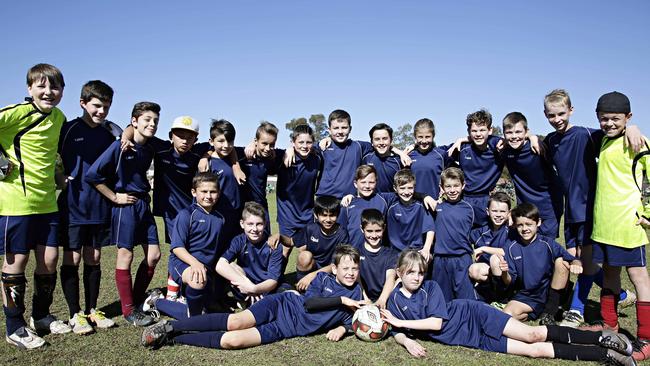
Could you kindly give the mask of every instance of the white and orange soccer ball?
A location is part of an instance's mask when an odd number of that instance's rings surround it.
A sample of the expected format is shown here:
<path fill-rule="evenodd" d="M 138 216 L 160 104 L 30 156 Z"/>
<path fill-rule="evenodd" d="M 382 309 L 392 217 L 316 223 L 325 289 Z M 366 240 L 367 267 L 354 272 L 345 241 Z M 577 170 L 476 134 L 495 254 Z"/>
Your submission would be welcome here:
<path fill-rule="evenodd" d="M 390 329 L 390 325 L 382 320 L 379 308 L 375 305 L 365 305 L 355 312 L 352 319 L 352 330 L 359 339 L 369 342 L 375 342 L 379 341 L 385 337 Z"/>

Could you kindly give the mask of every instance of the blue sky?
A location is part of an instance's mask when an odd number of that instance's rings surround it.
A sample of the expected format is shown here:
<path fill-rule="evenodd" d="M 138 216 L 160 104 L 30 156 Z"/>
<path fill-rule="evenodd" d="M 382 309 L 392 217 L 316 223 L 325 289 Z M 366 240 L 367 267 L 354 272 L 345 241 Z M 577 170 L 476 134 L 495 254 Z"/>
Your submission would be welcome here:
<path fill-rule="evenodd" d="M 165 137 L 174 116 L 189 114 L 201 120 L 201 140 L 207 138 L 210 118 L 225 118 L 234 123 L 238 131 L 237 144 L 248 142 L 260 119 L 274 122 L 282 130 L 278 146 L 286 146 L 288 137 L 283 125 L 291 119 L 341 108 L 352 113 L 352 138 L 368 140 L 367 131 L 376 122 L 387 122 L 394 127 L 427 116 L 436 122 L 438 143 L 445 143 L 465 133 L 465 115 L 482 107 L 491 111 L 498 125 L 505 114 L 516 110 L 525 113 L 534 132 L 547 133 L 551 130 L 542 113 L 542 97 L 553 88 L 567 88 L 576 107 L 572 123 L 596 127 L 594 108 L 599 95 L 615 89 L 630 96 L 635 123 L 650 135 L 650 22 L 650 2 L 644 1 L 390 1 L 99 1 L 95 0 L 59 2 L 3 0 L 3 20 L 0 24 L 0 41 L 5 51 L 0 59 L 0 105 L 18 102 L 26 95 L 25 71 L 36 62 L 47 62 L 58 66 L 64 73 L 67 85 L 61 108 L 70 119 L 79 115 L 78 92 L 85 81 L 99 78 L 114 87 L 116 93 L 109 119 L 125 125 L 134 102 L 149 100 L 161 103 L 162 111 L 158 136 Z"/>

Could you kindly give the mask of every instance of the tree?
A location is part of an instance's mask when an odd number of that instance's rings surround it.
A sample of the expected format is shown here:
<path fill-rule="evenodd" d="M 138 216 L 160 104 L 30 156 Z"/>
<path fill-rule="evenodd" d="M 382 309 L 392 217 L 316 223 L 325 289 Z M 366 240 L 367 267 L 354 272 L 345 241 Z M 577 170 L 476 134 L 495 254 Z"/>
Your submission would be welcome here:
<path fill-rule="evenodd" d="M 493 126 L 492 129 L 491 134 L 495 136 L 503 137 L 503 135 L 502 128 L 499 126 Z"/>
<path fill-rule="evenodd" d="M 404 149 L 407 146 L 414 144 L 414 139 L 413 135 L 412 126 L 410 123 L 406 123 L 397 127 L 393 133 L 393 146 L 394 146 L 400 149 Z"/>
<path fill-rule="evenodd" d="M 291 131 L 298 125 L 309 125 L 313 129 L 314 133 L 314 137 L 316 141 L 320 141 L 324 137 L 328 136 L 328 127 L 323 114 L 313 114 L 307 119 L 304 117 L 294 118 L 289 122 L 285 124 L 285 128 Z"/>

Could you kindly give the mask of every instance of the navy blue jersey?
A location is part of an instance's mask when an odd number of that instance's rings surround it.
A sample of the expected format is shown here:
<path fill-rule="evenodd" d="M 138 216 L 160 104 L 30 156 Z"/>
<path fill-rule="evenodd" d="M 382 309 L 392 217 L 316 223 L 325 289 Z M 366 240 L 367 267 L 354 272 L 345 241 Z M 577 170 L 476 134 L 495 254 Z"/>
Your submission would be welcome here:
<path fill-rule="evenodd" d="M 363 245 L 365 238 L 361 228 L 361 215 L 364 210 L 373 208 L 378 210 L 385 215 L 390 204 L 395 201 L 395 193 L 375 193 L 367 199 L 362 197 L 354 197 L 347 207 L 341 207 L 341 211 L 337 221 L 344 227 L 348 234 L 350 240 L 350 244 L 357 247 Z"/>
<path fill-rule="evenodd" d="M 210 171 L 218 176 L 220 191 L 219 199 L 215 208 L 220 211 L 229 212 L 238 211 L 242 206 L 238 184 L 232 169 L 232 163 L 229 158 L 223 159 L 212 157 L 210 160 Z"/>
<path fill-rule="evenodd" d="M 331 145 L 324 151 L 322 151 L 324 162 L 322 177 L 320 184 L 316 193 L 317 196 L 328 195 L 333 196 L 339 199 L 348 194 L 354 194 L 356 190 L 353 183 L 356 169 L 361 165 L 361 161 L 363 156 L 373 151 L 371 144 L 363 141 L 356 141 L 348 139 L 344 143 L 340 144 L 332 141 Z M 317 145 L 314 147 L 319 150 Z"/>
<path fill-rule="evenodd" d="M 330 235 L 324 234 L 318 223 L 309 223 L 307 226 L 299 230 L 292 238 L 294 246 L 298 248 L 305 246 L 308 251 L 312 253 L 314 261 L 316 262 L 317 268 L 322 268 L 332 263 L 333 254 L 337 245 L 350 243 L 347 231 L 342 226 L 337 225 L 336 230 Z"/>
<path fill-rule="evenodd" d="M 394 289 L 388 301 L 388 310 L 399 319 L 408 320 L 417 320 L 431 318 L 439 318 L 443 320 L 441 329 L 437 331 L 415 330 L 395 328 L 392 333 L 401 332 L 413 337 L 426 337 L 448 345 L 456 345 L 480 349 L 497 350 L 505 352 L 503 345 L 498 349 L 487 346 L 484 338 L 487 336 L 496 340 L 502 338 L 503 331 L 509 316 L 485 303 L 473 300 L 459 299 L 445 303 L 444 297 L 438 284 L 433 281 L 425 281 L 419 290 L 408 297 L 400 291 L 401 284 Z"/>
<path fill-rule="evenodd" d="M 469 234 L 474 224 L 474 210 L 471 205 L 463 200 L 453 203 L 444 201 L 436 206 L 435 226 L 435 239 L 434 254 L 441 255 L 452 255 L 456 256 L 466 254 L 472 254 L 473 250 L 469 238 Z"/>
<path fill-rule="evenodd" d="M 121 129 L 111 122 L 106 121 L 104 126 L 91 127 L 79 117 L 64 124 L 61 129 L 58 148 L 62 161 L 65 175 L 70 177 L 66 188 L 59 197 L 59 211 L 63 214 L 67 214 L 67 222 L 71 224 L 96 224 L 109 223 L 111 215 L 111 202 L 83 178 L 90 167 L 99 157 L 119 136 Z M 114 136 L 111 131 L 119 134 Z"/>
<path fill-rule="evenodd" d="M 495 188 L 503 169 L 504 163 L 499 152 L 497 150 L 496 145 L 502 139 L 496 136 L 489 136 L 487 142 L 487 149 L 484 151 L 479 150 L 471 143 L 463 143 L 457 155 L 457 161 L 465 176 L 465 184 L 464 193 L 472 195 L 483 194 L 488 194 Z"/>
<path fill-rule="evenodd" d="M 302 158 L 296 153 L 295 163 L 288 168 L 283 165 L 279 166 L 276 191 L 278 224 L 282 227 L 299 228 L 311 220 L 313 216 L 314 198 L 321 174 L 323 163 L 322 156 L 318 153 L 310 153 L 306 158 Z"/>
<path fill-rule="evenodd" d="M 274 156 L 267 158 L 256 157 L 252 159 L 248 159 L 245 154 L 244 148 L 240 147 L 235 148 L 238 157 L 240 167 L 246 176 L 246 182 L 240 188 L 240 192 L 243 202 L 254 201 L 268 208 L 266 196 L 267 176 L 277 174 L 277 168 L 282 162 L 281 160 L 284 155 L 284 150 L 276 149 Z"/>
<path fill-rule="evenodd" d="M 416 183 L 417 191 L 437 199 L 439 198 L 439 192 L 440 176 L 442 172 L 448 165 L 450 160 L 445 149 L 436 147 L 424 155 L 416 149 L 408 153 L 412 160 L 411 169 L 416 178 Z"/>
<path fill-rule="evenodd" d="M 376 192 L 394 192 L 394 176 L 402 167 L 399 156 L 393 154 L 383 157 L 379 155 L 374 151 L 367 154 L 362 158 L 362 164 L 373 166 L 377 172 L 377 177 Z"/>
<path fill-rule="evenodd" d="M 530 293 L 541 292 L 545 291 L 549 287 L 554 269 L 554 260 L 560 257 L 567 261 L 574 261 L 576 258 L 568 253 L 561 245 L 551 238 L 538 235 L 530 244 L 523 244 L 516 240 L 512 240 L 505 248 L 505 258 L 509 267 L 509 272 L 512 278 L 512 283 L 517 289 L 524 290 Z"/>
<path fill-rule="evenodd" d="M 198 164 L 200 160 L 211 148 L 207 142 L 196 144 L 187 152 L 181 155 L 175 150 L 171 142 L 152 137 L 149 142 L 155 150 L 154 166 L 153 215 L 174 218 L 178 212 L 192 204 L 193 200 L 191 193 L 192 185 L 192 181 L 198 170 Z"/>
<path fill-rule="evenodd" d="M 367 295 L 372 301 L 376 301 L 380 296 L 386 281 L 386 272 L 391 269 L 395 269 L 397 264 L 397 259 L 399 255 L 397 251 L 390 247 L 381 246 L 377 252 L 373 252 L 367 249 L 365 244 L 357 247 L 360 254 L 360 276 L 362 285 Z"/>
<path fill-rule="evenodd" d="M 224 224 L 224 220 L 221 214 L 215 211 L 208 213 L 201 207 L 195 203 L 188 207 L 179 211 L 175 218 L 173 227 L 171 231 L 171 252 L 170 257 L 177 257 L 172 251 L 176 248 L 184 248 L 195 258 L 209 268 L 213 269 L 217 259 L 216 256 L 219 251 L 219 247 L 225 245 L 219 239 Z"/>
<path fill-rule="evenodd" d="M 143 145 L 135 144 L 134 149 L 121 152 L 121 141 L 115 141 L 109 147 L 91 166 L 86 174 L 85 179 L 89 184 L 96 184 L 103 183 L 109 185 L 114 182 L 114 191 L 118 193 L 133 193 L 141 195 L 147 194 L 151 189 L 147 176 L 147 172 L 153 161 L 154 151 L 151 145 L 147 143 Z"/>
<path fill-rule="evenodd" d="M 547 146 L 547 155 L 556 168 L 559 182 L 563 192 L 565 205 L 564 216 L 565 223 L 575 223 L 589 221 L 592 217 L 596 183 L 597 165 L 596 160 L 603 134 L 602 130 L 596 130 L 575 126 L 570 128 L 563 134 L 556 132 L 550 133 L 544 141 Z"/>
<path fill-rule="evenodd" d="M 390 205 L 386 213 L 386 219 L 388 238 L 391 246 L 399 251 L 409 248 L 418 250 L 423 248 L 424 244 L 424 237 L 427 232 L 436 230 L 433 217 L 420 202 L 414 201 L 404 205 L 399 199 Z"/>
<path fill-rule="evenodd" d="M 242 233 L 233 238 L 228 248 L 221 257 L 231 262 L 235 261 L 244 271 L 249 280 L 255 284 L 258 284 L 266 280 L 273 280 L 278 281 L 281 275 L 282 263 L 283 257 L 281 248 L 272 249 L 264 239 L 258 243 L 254 244 Z"/>
<path fill-rule="evenodd" d="M 523 203 L 525 202 L 533 204 L 538 208 L 542 219 L 549 218 L 558 218 L 561 214 L 561 197 L 557 197 L 554 193 L 558 193 L 553 185 L 557 178 L 554 170 L 549 161 L 537 154 L 533 153 L 530 146 L 530 142 L 526 141 L 520 149 L 516 150 L 509 147 L 505 148 L 503 154 L 504 160 L 515 186 L 516 194 L 518 203 Z"/>

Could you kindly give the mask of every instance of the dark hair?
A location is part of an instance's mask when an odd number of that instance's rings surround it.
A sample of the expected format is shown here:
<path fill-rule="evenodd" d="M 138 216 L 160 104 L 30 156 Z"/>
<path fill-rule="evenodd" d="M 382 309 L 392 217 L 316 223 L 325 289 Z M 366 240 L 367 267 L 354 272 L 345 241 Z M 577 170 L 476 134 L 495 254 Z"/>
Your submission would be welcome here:
<path fill-rule="evenodd" d="M 47 79 L 53 86 L 57 86 L 61 88 L 65 87 L 64 79 L 61 71 L 56 67 L 52 65 L 43 63 L 39 63 L 31 67 L 28 71 L 26 77 L 27 86 L 32 86 L 32 84 L 41 80 L 42 79 Z"/>
<path fill-rule="evenodd" d="M 219 181 L 217 176 L 214 173 L 210 172 L 201 172 L 194 176 L 194 177 L 192 181 L 192 188 L 195 189 L 202 183 L 215 183 L 217 187 L 217 190 L 220 191 Z"/>
<path fill-rule="evenodd" d="M 335 249 L 333 256 L 333 263 L 338 266 L 343 257 L 348 256 L 351 258 L 354 263 L 360 263 L 360 255 L 357 249 L 352 246 L 353 245 L 347 244 L 339 244 Z"/>
<path fill-rule="evenodd" d="M 511 207 L 512 201 L 510 196 L 507 193 L 503 192 L 494 192 L 490 197 L 488 203 L 488 208 L 492 202 L 496 202 L 503 203 L 507 204 L 509 210 Z"/>
<path fill-rule="evenodd" d="M 311 136 L 312 140 L 314 140 L 314 136 L 313 129 L 308 125 L 304 124 L 300 124 L 300 125 L 295 126 L 291 133 L 290 137 L 292 141 L 295 141 L 299 135 L 303 134 L 307 134 Z"/>
<path fill-rule="evenodd" d="M 466 122 L 468 130 L 470 129 L 472 124 L 479 126 L 486 126 L 489 130 L 492 125 L 492 115 L 485 109 L 480 109 L 480 110 L 467 115 Z"/>
<path fill-rule="evenodd" d="M 242 220 L 246 220 L 250 216 L 254 216 L 262 218 L 265 223 L 266 221 L 266 210 L 262 205 L 258 203 L 253 201 L 245 202 L 242 212 Z"/>
<path fill-rule="evenodd" d="M 160 113 L 161 107 L 157 103 L 151 102 L 139 102 L 134 105 L 131 116 L 133 118 L 138 118 L 145 113 L 150 111 L 155 113 L 159 115 Z"/>
<path fill-rule="evenodd" d="M 428 268 L 428 264 L 426 260 L 418 250 L 414 249 L 406 249 L 400 253 L 397 263 L 396 267 L 397 271 L 402 273 L 407 270 L 414 267 L 416 264 L 422 272 L 426 273 Z"/>
<path fill-rule="evenodd" d="M 411 182 L 415 184 L 416 183 L 416 179 L 415 175 L 410 169 L 406 168 L 400 170 L 396 173 L 395 174 L 393 179 L 394 183 L 393 183 L 395 187 L 399 187 L 400 186 Z"/>
<path fill-rule="evenodd" d="M 99 80 L 92 80 L 84 84 L 81 91 L 80 99 L 87 104 L 91 99 L 96 98 L 105 103 L 112 103 L 114 92 L 112 88 L 107 84 Z"/>
<path fill-rule="evenodd" d="M 520 112 L 511 112 L 506 115 L 503 120 L 503 132 L 507 129 L 513 128 L 516 124 L 521 122 L 526 130 L 528 129 L 527 120 L 525 116 Z"/>
<path fill-rule="evenodd" d="M 371 141 L 372 141 L 374 132 L 379 130 L 383 130 L 387 131 L 391 140 L 393 139 L 393 130 L 388 124 L 384 123 L 378 123 L 371 128 L 369 132 L 369 136 Z"/>
<path fill-rule="evenodd" d="M 373 208 L 369 208 L 371 209 L 366 209 L 362 211 L 361 218 L 361 228 L 364 229 L 367 225 L 372 224 L 376 224 L 383 227 L 385 223 L 385 218 L 381 211 Z"/>
<path fill-rule="evenodd" d="M 445 181 L 454 179 L 455 180 L 459 180 L 463 185 L 465 181 L 464 175 L 461 169 L 454 167 L 449 167 L 444 170 L 441 174 L 440 179 L 441 184 L 444 185 Z"/>
<path fill-rule="evenodd" d="M 340 201 L 336 197 L 324 195 L 325 196 L 317 196 L 314 200 L 314 208 L 313 210 L 316 215 L 320 215 L 329 212 L 334 214 L 337 216 L 339 215 L 341 207 L 340 206 Z"/>
<path fill-rule="evenodd" d="M 522 203 L 512 209 L 511 214 L 513 220 L 516 224 L 516 219 L 520 217 L 524 217 L 532 220 L 536 222 L 540 221 L 540 214 L 538 208 L 534 204 L 528 203 Z"/>
<path fill-rule="evenodd" d="M 340 119 L 347 120 L 348 124 L 351 125 L 351 117 L 349 113 L 343 110 L 339 109 L 333 111 L 329 114 L 328 121 L 328 126 L 332 127 L 331 126 L 332 121 Z"/>
<path fill-rule="evenodd" d="M 273 136 L 277 138 L 278 132 L 278 128 L 273 124 L 269 122 L 265 121 L 262 121 L 256 131 L 255 138 L 259 139 L 261 134 L 264 133 Z"/>
<path fill-rule="evenodd" d="M 213 119 L 210 129 L 210 137 L 213 139 L 220 135 L 224 135 L 227 141 L 230 142 L 234 141 L 236 136 L 236 132 L 234 126 L 229 121 L 222 119 Z"/>

